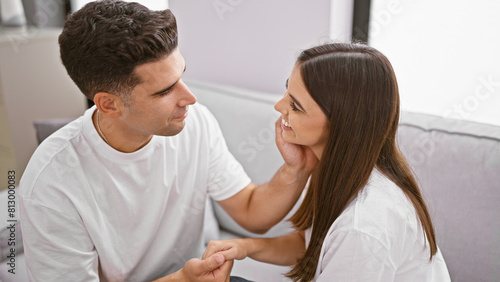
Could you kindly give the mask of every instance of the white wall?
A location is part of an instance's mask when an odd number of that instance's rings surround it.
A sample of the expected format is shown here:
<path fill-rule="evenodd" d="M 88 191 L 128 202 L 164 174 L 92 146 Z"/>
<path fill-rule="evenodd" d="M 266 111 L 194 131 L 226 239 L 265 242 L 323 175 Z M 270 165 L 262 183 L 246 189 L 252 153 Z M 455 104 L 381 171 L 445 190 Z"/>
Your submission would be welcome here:
<path fill-rule="evenodd" d="M 17 1 L 9 0 L 0 0 L 0 25 L 4 24 L 18 26 L 26 25 L 26 21 L 22 3 L 21 0 L 15 0 Z"/>
<path fill-rule="evenodd" d="M 272 1 L 260 0 L 247 1 L 243 0 L 168 0 L 156 1 L 141 0 L 139 1 L 152 9 L 161 9 L 168 6 L 176 16 L 178 23 L 180 49 L 187 61 L 187 71 L 184 78 L 227 84 L 279 94 L 284 92 L 284 84 L 300 51 L 313 46 L 333 39 L 337 41 L 350 41 L 351 33 L 353 0 L 317 0 L 309 2 L 301 0 L 276 0 Z M 72 10 L 78 9 L 91 0 L 72 0 Z M 166 5 L 161 7 L 151 5 Z"/>
<path fill-rule="evenodd" d="M 500 16 L 500 0 L 442 0 L 438 1 L 424 0 L 417 1 L 407 0 L 373 0 L 369 44 L 385 53 L 393 64 L 398 78 L 402 100 L 402 108 L 406 110 L 500 125 Z"/>
<path fill-rule="evenodd" d="M 328 40 L 330 35 L 330 0 L 303 1 L 299 0 L 275 0 L 271 1 L 261 0 L 246 1 L 242 0 L 211 0 L 207 1 L 191 0 L 169 0 L 170 8 L 177 18 L 179 33 L 179 47 L 187 62 L 186 78 L 222 83 L 280 94 L 284 92 L 285 80 L 289 75 L 297 56 L 301 50 Z"/>

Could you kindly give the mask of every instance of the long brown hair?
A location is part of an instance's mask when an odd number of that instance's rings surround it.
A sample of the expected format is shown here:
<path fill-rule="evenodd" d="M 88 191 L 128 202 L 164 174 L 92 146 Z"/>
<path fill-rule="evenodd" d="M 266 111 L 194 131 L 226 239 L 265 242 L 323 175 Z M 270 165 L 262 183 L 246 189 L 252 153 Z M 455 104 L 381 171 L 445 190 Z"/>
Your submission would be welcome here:
<path fill-rule="evenodd" d="M 387 177 L 400 187 L 413 204 L 430 246 L 431 259 L 437 250 L 434 232 L 430 217 L 416 182 L 408 164 L 396 146 L 396 135 L 399 119 L 399 94 L 396 78 L 390 62 L 383 54 L 371 47 L 359 44 L 334 43 L 319 46 L 303 51 L 297 61 L 301 71 L 301 75 L 308 91 L 327 117 L 330 125 L 328 140 L 319 163 L 312 175 L 308 192 L 302 204 L 291 220 L 297 230 L 305 230 L 312 227 L 311 239 L 304 256 L 287 275 L 295 281 L 310 281 L 314 278 L 323 241 L 330 227 L 366 184 L 372 171 L 376 167 Z"/>

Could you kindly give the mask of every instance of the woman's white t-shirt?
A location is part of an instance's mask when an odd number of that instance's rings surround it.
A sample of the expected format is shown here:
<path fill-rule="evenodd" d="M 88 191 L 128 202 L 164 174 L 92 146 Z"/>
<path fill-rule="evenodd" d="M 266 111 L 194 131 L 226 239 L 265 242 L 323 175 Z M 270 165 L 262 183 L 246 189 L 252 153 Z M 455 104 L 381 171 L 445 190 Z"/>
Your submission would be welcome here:
<path fill-rule="evenodd" d="M 413 205 L 398 186 L 378 171 L 374 169 L 367 184 L 357 196 L 331 226 L 323 243 L 316 272 L 315 281 L 378 281 L 382 282 L 393 281 L 407 282 L 412 281 L 427 281 L 444 282 L 451 280 L 444 260 L 439 249 L 435 256 L 429 261 L 430 250 Z M 305 231 L 307 247 L 311 237 L 311 228 Z"/>

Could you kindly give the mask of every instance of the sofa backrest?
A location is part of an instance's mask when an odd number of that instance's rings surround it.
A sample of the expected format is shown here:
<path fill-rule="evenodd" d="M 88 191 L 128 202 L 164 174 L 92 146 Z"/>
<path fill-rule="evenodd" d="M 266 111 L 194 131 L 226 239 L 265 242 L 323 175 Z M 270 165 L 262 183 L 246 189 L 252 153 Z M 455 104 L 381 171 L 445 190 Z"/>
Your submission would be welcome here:
<path fill-rule="evenodd" d="M 446 261 L 453 281 L 500 281 L 500 127 L 448 119 L 422 114 L 417 114 L 402 112 L 398 136 L 400 148 L 414 170 L 434 223 L 438 244 Z M 258 184 L 269 180 L 283 162 L 274 142 L 274 123 L 279 115 L 273 108 L 274 103 L 282 96 L 222 85 L 192 81 L 187 81 L 188 85 L 200 102 L 208 107 L 216 117 L 220 125 L 230 150 L 242 164 L 251 178 Z M 216 206 L 215 211 L 221 227 L 244 236 L 253 236 L 236 224 L 221 208 Z M 290 225 L 285 221 L 263 236 L 276 236 L 291 231 Z"/>
<path fill-rule="evenodd" d="M 438 244 L 445 259 L 453 281 L 500 281 L 500 127 L 421 114 L 403 112 L 400 121 L 398 137 L 400 148 L 414 170 L 434 223 Z"/>

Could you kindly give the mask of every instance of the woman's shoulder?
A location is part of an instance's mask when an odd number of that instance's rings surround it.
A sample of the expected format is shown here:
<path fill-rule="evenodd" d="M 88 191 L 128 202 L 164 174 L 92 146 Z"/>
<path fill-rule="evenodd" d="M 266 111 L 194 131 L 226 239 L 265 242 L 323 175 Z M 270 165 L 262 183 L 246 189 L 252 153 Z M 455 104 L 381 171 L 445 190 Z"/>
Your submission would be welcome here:
<path fill-rule="evenodd" d="M 366 185 L 358 194 L 356 198 L 353 202 L 354 212 L 357 212 L 362 217 L 358 219 L 366 218 L 380 223 L 379 221 L 385 218 L 396 220 L 402 220 L 407 221 L 409 217 L 414 219 L 416 216 L 415 208 L 402 189 L 386 176 L 376 169 L 374 169 Z"/>
<path fill-rule="evenodd" d="M 444 263 L 439 261 L 440 255 L 434 264 L 428 264 L 429 253 L 423 231 L 413 205 L 400 188 L 380 172 L 374 171 L 366 185 L 363 189 L 331 226 L 323 243 L 318 269 L 323 279 L 319 281 L 333 280 L 345 274 L 351 277 L 377 271 L 385 274 L 389 277 L 394 277 L 394 273 L 399 272 L 398 268 L 404 265 L 406 273 L 402 277 L 406 277 L 402 281 L 409 277 L 417 277 L 417 280 L 425 281 L 429 271 L 446 278 L 446 267 Z M 364 273 L 358 270 L 365 269 Z"/>
<path fill-rule="evenodd" d="M 378 170 L 374 169 L 367 184 L 358 194 L 334 223 L 328 232 L 330 236 L 337 232 L 344 232 L 348 230 L 355 231 L 378 240 L 383 244 L 388 246 L 403 236 L 409 236 L 416 240 L 419 230 L 419 222 L 414 208 L 411 202 L 400 188 Z"/>

